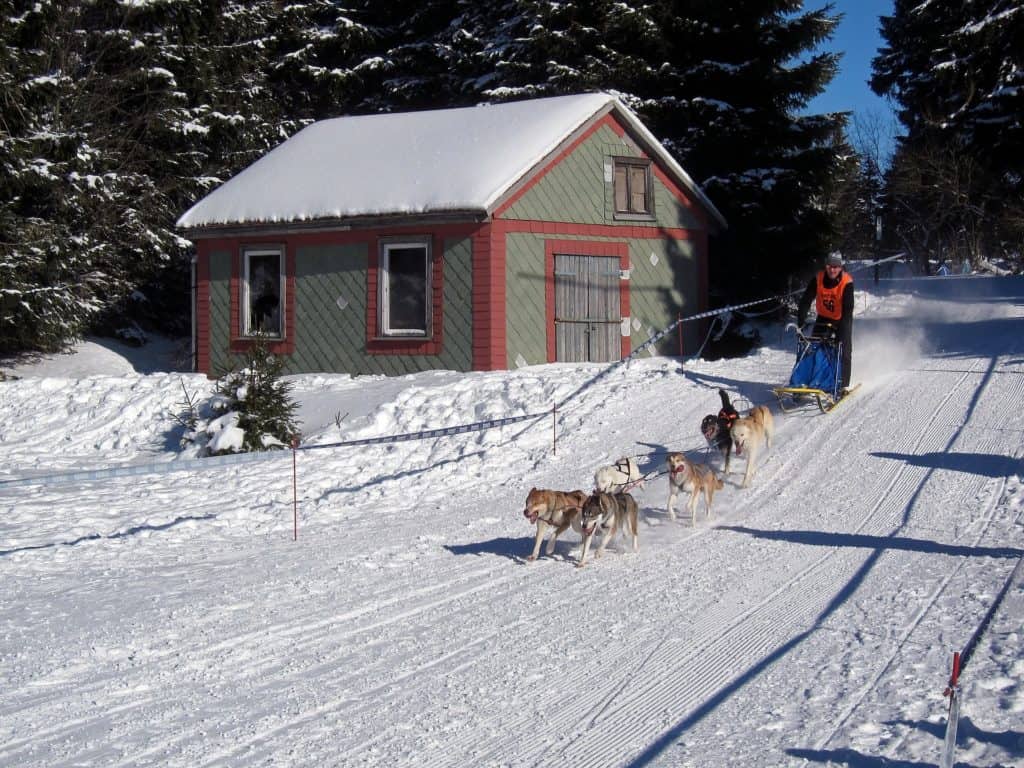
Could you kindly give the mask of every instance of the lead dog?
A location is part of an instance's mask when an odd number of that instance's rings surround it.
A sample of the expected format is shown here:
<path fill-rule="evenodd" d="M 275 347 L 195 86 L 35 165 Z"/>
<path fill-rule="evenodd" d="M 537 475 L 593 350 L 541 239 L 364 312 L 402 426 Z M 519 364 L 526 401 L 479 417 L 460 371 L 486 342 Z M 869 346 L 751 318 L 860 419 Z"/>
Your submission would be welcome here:
<path fill-rule="evenodd" d="M 594 478 L 596 493 L 621 493 L 629 490 L 635 486 L 643 487 L 642 478 L 636 460 L 630 457 L 622 457 L 612 465 L 599 468 L 596 472 Z"/>
<path fill-rule="evenodd" d="M 715 449 L 722 455 L 724 463 L 723 471 L 728 475 L 732 450 L 731 425 L 740 415 L 732 404 L 724 389 L 718 389 L 722 404 L 722 406 L 717 415 L 709 414 L 702 420 L 701 431 L 707 442 L 709 447 Z"/>
<path fill-rule="evenodd" d="M 706 516 L 710 517 L 713 498 L 715 491 L 723 487 L 723 483 L 708 466 L 696 464 L 686 458 L 684 454 L 675 452 L 668 455 L 667 462 L 669 473 L 669 493 L 667 505 L 667 514 L 673 522 L 676 518 L 674 506 L 680 492 L 690 492 L 690 498 L 687 505 L 692 524 L 695 524 L 697 506 L 699 498 L 703 493 L 705 505 Z"/>
<path fill-rule="evenodd" d="M 553 490 L 532 488 L 526 499 L 524 515 L 531 523 L 536 523 L 537 529 L 533 552 L 527 559 L 532 562 L 538 557 L 544 536 L 549 526 L 555 529 L 548 543 L 545 553 L 549 556 L 553 553 L 557 537 L 571 525 L 576 531 L 582 534 L 579 518 L 583 504 L 588 496 L 582 491 L 562 492 Z"/>
<path fill-rule="evenodd" d="M 770 451 L 773 432 L 773 415 L 767 406 L 761 405 L 753 408 L 748 416 L 737 419 L 733 424 L 731 431 L 735 456 L 745 456 L 746 466 L 742 487 L 748 487 L 753 477 L 756 463 L 762 442 Z"/>
<path fill-rule="evenodd" d="M 586 498 L 581 512 L 580 523 L 583 530 L 583 548 L 577 567 L 584 567 L 593 535 L 599 529 L 605 533 L 594 557 L 600 557 L 612 537 L 621 529 L 624 535 L 631 535 L 633 553 L 638 552 L 638 524 L 639 510 L 636 502 L 631 495 L 624 493 L 620 494 L 596 493 Z"/>

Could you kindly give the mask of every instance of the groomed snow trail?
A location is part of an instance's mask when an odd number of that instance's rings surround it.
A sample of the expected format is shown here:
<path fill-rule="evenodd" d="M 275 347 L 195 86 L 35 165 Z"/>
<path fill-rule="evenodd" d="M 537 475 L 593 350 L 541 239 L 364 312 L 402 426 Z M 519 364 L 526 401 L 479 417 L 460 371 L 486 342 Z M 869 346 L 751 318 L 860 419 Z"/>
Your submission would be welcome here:
<path fill-rule="evenodd" d="M 699 419 L 717 409 L 719 385 L 752 403 L 770 401 L 770 387 L 787 378 L 793 357 L 786 341 L 742 360 L 689 363 L 649 359 L 600 379 L 560 414 L 558 454 L 551 456 L 551 420 L 442 441 L 299 454 L 300 533 L 291 541 L 291 458 L 231 470 L 0 492 L 7 522 L 0 524 L 0 765 L 17 766 L 562 766 L 866 765 L 936 763 L 941 743 L 942 691 L 952 651 L 962 647 L 1024 550 L 1020 482 L 1024 413 L 1024 282 L 1015 278 L 894 281 L 870 298 L 855 327 L 855 378 L 866 382 L 854 399 L 829 415 L 776 413 L 777 435 L 750 488 L 740 490 L 741 460 L 717 497 L 711 520 L 666 519 L 667 482 L 660 475 L 636 493 L 643 515 L 639 555 L 623 554 L 621 539 L 605 556 L 575 569 L 579 537 L 565 533 L 553 557 L 526 564 L 534 533 L 521 514 L 529 487 L 590 488 L 594 469 L 623 455 L 639 455 L 643 471 L 659 471 L 667 449 L 700 449 Z M 347 434 L 402 432 L 544 409 L 601 371 L 589 366 L 546 366 L 507 373 L 416 377 Z M 54 466 L 70 467 L 113 450 L 130 460 L 145 442 L 129 426 L 181 392 L 176 377 L 149 376 L 125 389 L 93 378 L 79 385 L 46 379 L 56 410 L 128 411 L 113 443 L 94 424 L 50 442 Z M 1024 668 L 990 669 L 982 653 L 966 677 L 971 764 L 1012 764 L 1017 746 L 993 733 L 1024 734 L 1024 702 L 1019 685 L 991 680 L 1024 675 Z M 0 454 L 10 471 L 43 467 L 47 442 L 5 439 Z M 27 420 L 32 401 L 29 382 L 13 382 L 11 405 Z M 1018 615 L 997 621 L 993 642 L 1014 643 Z M 337 427 L 327 421 L 312 443 L 338 440 Z M 35 422 L 56 434 L 59 412 Z M 319 381 L 296 390 L 325 398 Z"/>

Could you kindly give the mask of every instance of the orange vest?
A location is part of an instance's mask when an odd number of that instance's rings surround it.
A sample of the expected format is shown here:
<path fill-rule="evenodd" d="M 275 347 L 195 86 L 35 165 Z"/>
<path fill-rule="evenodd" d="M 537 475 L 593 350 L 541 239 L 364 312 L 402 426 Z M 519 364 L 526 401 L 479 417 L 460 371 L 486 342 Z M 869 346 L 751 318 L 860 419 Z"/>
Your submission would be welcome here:
<path fill-rule="evenodd" d="M 816 309 L 818 316 L 829 320 L 836 321 L 840 320 L 842 316 L 842 298 L 845 287 L 852 282 L 852 277 L 844 271 L 837 285 L 831 289 L 824 285 L 825 271 L 820 271 L 817 276 Z"/>

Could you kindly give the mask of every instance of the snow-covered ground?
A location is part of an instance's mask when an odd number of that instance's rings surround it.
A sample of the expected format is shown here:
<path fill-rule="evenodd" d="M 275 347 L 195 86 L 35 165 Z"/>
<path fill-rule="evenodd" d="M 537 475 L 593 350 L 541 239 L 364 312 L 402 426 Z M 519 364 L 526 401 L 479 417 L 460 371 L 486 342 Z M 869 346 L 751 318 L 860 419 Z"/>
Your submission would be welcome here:
<path fill-rule="evenodd" d="M 659 472 L 669 448 L 704 458 L 699 420 L 718 408 L 718 386 L 745 405 L 771 401 L 770 387 L 787 379 L 794 352 L 779 328 L 765 331 L 766 346 L 746 358 L 711 362 L 646 358 L 601 377 L 601 366 L 550 365 L 498 373 L 430 373 L 400 378 L 315 375 L 294 378 L 307 446 L 539 412 L 579 390 L 557 416 L 555 453 L 551 417 L 486 432 L 389 446 L 314 450 L 297 454 L 298 540 L 294 542 L 291 452 L 251 464 L 86 483 L 0 486 L 0 763 L 5 766 L 667 766 L 917 766 L 938 764 L 945 724 L 944 690 L 953 652 L 966 646 L 1024 553 L 1022 469 L 1024 366 L 1024 280 L 1015 277 L 892 280 L 858 294 L 853 377 L 865 383 L 852 400 L 831 414 L 776 414 L 777 438 L 750 488 L 740 490 L 735 466 L 708 519 L 668 521 L 664 475 L 635 493 L 642 511 L 639 555 L 614 550 L 576 570 L 577 535 L 567 532 L 552 557 L 526 564 L 534 533 L 521 511 L 530 487 L 589 488 L 596 468 L 623 455 L 637 456 L 644 471 Z M 115 464 L 174 462 L 180 430 L 171 418 L 186 390 L 204 396 L 213 388 L 201 375 L 157 372 L 159 364 L 86 343 L 77 354 L 2 369 L 22 378 L 0 383 L 0 480 Z M 1020 570 L 964 673 L 958 766 L 1024 765 L 1024 575 Z"/>

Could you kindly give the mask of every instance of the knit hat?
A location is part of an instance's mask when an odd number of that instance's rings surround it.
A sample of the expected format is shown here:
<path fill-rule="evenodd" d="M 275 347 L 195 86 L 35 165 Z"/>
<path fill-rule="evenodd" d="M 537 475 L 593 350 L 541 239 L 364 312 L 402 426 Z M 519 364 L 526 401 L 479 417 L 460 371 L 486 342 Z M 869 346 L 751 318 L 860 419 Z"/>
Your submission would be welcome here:
<path fill-rule="evenodd" d="M 826 266 L 834 266 L 843 267 L 843 259 L 840 253 L 834 252 L 827 257 L 826 262 Z"/>

